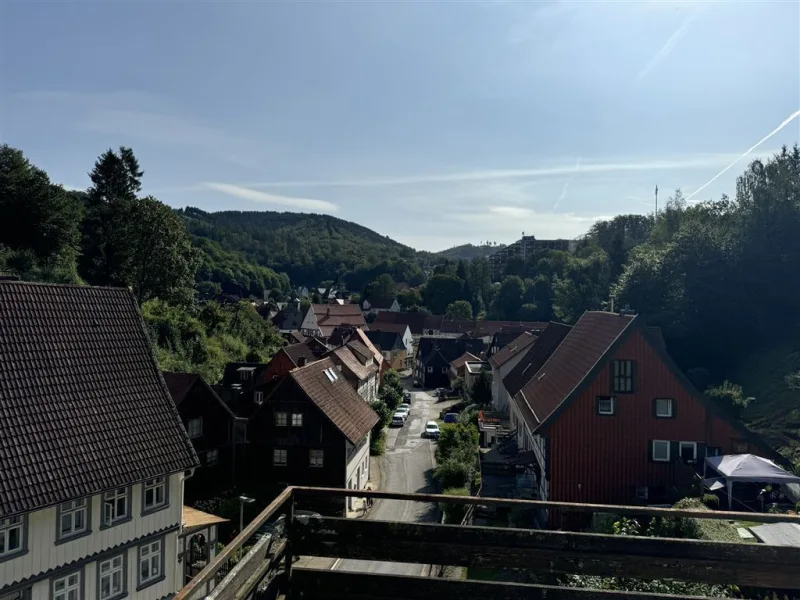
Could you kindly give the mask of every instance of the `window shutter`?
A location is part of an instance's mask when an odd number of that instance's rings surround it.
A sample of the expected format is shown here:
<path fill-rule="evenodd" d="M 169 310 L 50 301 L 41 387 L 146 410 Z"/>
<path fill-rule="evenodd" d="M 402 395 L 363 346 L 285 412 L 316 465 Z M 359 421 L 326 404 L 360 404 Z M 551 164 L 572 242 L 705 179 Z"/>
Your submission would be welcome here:
<path fill-rule="evenodd" d="M 698 441 L 697 446 L 697 453 L 696 460 L 697 464 L 702 464 L 706 456 L 706 444 Z"/>
<path fill-rule="evenodd" d="M 680 441 L 670 441 L 670 463 L 680 458 Z"/>

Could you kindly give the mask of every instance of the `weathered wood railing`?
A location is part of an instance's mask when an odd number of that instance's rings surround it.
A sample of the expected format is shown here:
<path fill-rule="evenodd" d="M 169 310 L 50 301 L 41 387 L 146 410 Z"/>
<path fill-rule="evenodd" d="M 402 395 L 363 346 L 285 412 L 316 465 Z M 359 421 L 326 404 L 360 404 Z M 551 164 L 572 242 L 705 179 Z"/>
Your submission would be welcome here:
<path fill-rule="evenodd" d="M 543 575 L 577 574 L 646 579 L 672 579 L 713 584 L 729 584 L 779 590 L 800 590 L 800 548 L 697 540 L 606 535 L 602 534 L 335 518 L 330 517 L 300 521 L 291 518 L 294 501 L 315 497 L 356 496 L 376 499 L 495 506 L 507 506 L 575 513 L 598 512 L 644 517 L 679 517 L 771 523 L 788 521 L 800 524 L 800 517 L 787 515 L 686 510 L 451 496 L 319 488 L 289 487 L 177 596 L 177 600 L 189 600 L 248 539 L 269 517 L 284 510 L 289 517 L 288 540 L 278 545 L 282 556 L 270 555 L 261 571 L 274 568 L 279 557 L 284 568 L 279 580 L 282 591 L 294 599 L 313 600 L 322 599 L 441 598 L 497 599 L 542 598 L 564 600 L 595 600 L 601 598 L 665 598 L 661 595 L 515 583 L 485 582 L 297 568 L 292 569 L 292 555 L 499 569 L 519 569 Z M 230 594 L 216 594 L 220 599 L 246 598 L 252 590 L 240 586 Z"/>

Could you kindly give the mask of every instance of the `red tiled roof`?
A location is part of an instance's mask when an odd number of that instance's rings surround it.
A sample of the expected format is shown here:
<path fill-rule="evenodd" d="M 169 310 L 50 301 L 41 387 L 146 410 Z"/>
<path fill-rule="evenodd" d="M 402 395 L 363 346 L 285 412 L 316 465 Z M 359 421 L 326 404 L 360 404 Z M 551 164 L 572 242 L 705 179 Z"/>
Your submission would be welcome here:
<path fill-rule="evenodd" d="M 372 323 L 370 327 L 370 331 L 382 331 L 404 335 L 407 329 L 409 329 L 408 325 L 404 323 L 396 323 L 384 322 L 378 323 L 376 319 L 376 321 Z"/>
<path fill-rule="evenodd" d="M 380 367 L 380 363 L 375 364 L 374 359 L 371 364 L 365 365 L 360 357 L 364 357 L 366 352 L 367 358 L 372 359 L 371 354 L 364 345 L 352 340 L 345 346 L 336 349 L 333 352 L 346 368 L 356 376 L 360 380 L 364 380 L 377 373 Z"/>
<path fill-rule="evenodd" d="M 505 377 L 502 382 L 508 393 L 512 398 L 527 384 L 540 369 L 571 329 L 571 326 L 559 323 L 551 322 L 526 351 L 524 355 L 511 371 Z"/>
<path fill-rule="evenodd" d="M 522 334 L 491 357 L 490 362 L 492 368 L 498 369 L 529 347 L 533 344 L 537 336 L 528 332 L 523 332 Z"/>
<path fill-rule="evenodd" d="M 379 417 L 358 394 L 351 385 L 338 371 L 336 365 L 330 357 L 293 370 L 290 375 L 308 397 L 328 418 L 351 443 L 358 444 L 379 421 Z M 332 382 L 325 372 L 326 369 L 331 369 L 338 377 Z"/>
<path fill-rule="evenodd" d="M 177 408 L 163 379 L 134 296 L 128 289 L 10 282 L 0 282 L 0 518 L 37 509 L 195 467 L 199 461 L 180 420 Z"/>
<path fill-rule="evenodd" d="M 327 346 L 316 338 L 308 338 L 303 342 L 286 346 L 282 349 L 292 361 L 295 366 L 299 366 L 302 358 L 307 362 L 319 359 L 330 350 Z"/>
<path fill-rule="evenodd" d="M 199 375 L 191 373 L 163 372 L 162 374 L 172 397 L 176 405 L 180 404 L 196 382 L 200 379 Z"/>
<path fill-rule="evenodd" d="M 528 423 L 532 430 L 543 424 L 582 383 L 593 369 L 604 357 L 619 338 L 628 331 L 636 318 L 607 312 L 590 312 L 583 315 L 538 372 L 520 391 L 518 395 L 523 414 L 528 413 L 533 419 Z"/>
<path fill-rule="evenodd" d="M 373 323 L 371 328 L 379 329 L 385 323 L 398 323 L 407 325 L 413 335 L 421 335 L 430 330 L 436 331 L 441 329 L 444 317 L 441 315 L 428 315 L 417 312 L 393 312 L 385 311 L 379 313 Z"/>
<path fill-rule="evenodd" d="M 457 369 L 463 366 L 467 362 L 473 362 L 480 361 L 480 358 L 466 351 L 463 355 L 451 362 L 451 368 Z"/>

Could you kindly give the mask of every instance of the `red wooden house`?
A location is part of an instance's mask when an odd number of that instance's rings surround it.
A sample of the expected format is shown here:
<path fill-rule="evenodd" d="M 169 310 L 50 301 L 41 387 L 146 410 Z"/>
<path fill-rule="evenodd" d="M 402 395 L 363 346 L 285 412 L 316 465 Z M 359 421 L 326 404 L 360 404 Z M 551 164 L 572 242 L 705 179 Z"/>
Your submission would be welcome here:
<path fill-rule="evenodd" d="M 642 318 L 605 312 L 586 312 L 542 366 L 513 398 L 511 419 L 521 448 L 536 458 L 540 497 L 555 501 L 628 504 L 637 501 L 664 502 L 672 491 L 691 481 L 693 468 L 701 471 L 705 456 L 748 452 L 772 458 L 776 453 L 738 421 L 697 391 L 668 356 L 660 334 L 647 327 Z"/>

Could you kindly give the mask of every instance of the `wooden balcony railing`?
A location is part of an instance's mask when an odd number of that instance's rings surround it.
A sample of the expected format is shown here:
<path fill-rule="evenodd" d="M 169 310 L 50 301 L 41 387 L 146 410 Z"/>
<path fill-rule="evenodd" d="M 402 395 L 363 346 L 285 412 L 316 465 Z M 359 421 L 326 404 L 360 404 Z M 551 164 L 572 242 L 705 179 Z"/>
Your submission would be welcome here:
<path fill-rule="evenodd" d="M 271 541 L 268 549 L 262 547 L 234 568 L 208 596 L 222 600 L 252 597 L 264 581 L 274 580 L 273 598 L 279 590 L 289 598 L 342 600 L 452 598 L 473 600 L 538 598 L 550 600 L 591 600 L 617 598 L 656 599 L 666 595 L 514 583 L 473 581 L 297 568 L 292 568 L 293 555 L 391 562 L 523 570 L 544 575 L 575 574 L 655 580 L 667 579 L 773 590 L 800 590 L 800 548 L 747 543 L 730 543 L 701 540 L 608 535 L 591 533 L 334 518 L 293 520 L 294 501 L 316 497 L 369 497 L 374 499 L 510 507 L 577 513 L 596 512 L 643 517 L 679 517 L 767 523 L 786 522 L 800 523 L 799 516 L 774 514 L 682 510 L 629 506 L 601 505 L 320 488 L 294 487 L 284 491 L 177 596 L 175 600 L 191 600 L 226 567 L 264 523 L 280 513 L 287 514 L 288 534 Z M 692 596 L 668 596 L 674 599 L 688 599 Z"/>

